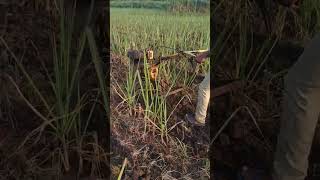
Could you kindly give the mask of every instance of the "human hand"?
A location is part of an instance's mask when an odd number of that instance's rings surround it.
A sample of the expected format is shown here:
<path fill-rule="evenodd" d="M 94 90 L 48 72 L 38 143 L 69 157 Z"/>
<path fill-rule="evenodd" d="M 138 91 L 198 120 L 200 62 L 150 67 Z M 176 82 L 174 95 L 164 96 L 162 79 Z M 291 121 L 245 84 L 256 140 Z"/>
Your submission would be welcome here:
<path fill-rule="evenodd" d="M 208 57 L 209 53 L 209 51 L 207 51 L 202 53 L 201 53 L 196 56 L 195 59 L 197 63 L 201 63 L 205 60 L 204 59 Z"/>

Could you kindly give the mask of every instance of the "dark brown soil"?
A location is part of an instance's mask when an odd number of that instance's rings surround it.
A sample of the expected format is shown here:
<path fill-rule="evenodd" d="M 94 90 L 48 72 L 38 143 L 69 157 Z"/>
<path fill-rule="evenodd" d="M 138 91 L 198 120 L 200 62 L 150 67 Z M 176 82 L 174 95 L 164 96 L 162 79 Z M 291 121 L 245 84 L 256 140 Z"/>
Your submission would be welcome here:
<path fill-rule="evenodd" d="M 56 179 L 59 177 L 66 179 L 75 179 L 79 174 L 79 177 L 107 177 L 108 171 L 98 172 L 99 168 L 108 170 L 105 152 L 98 150 L 94 144 L 102 146 L 103 142 L 97 125 L 99 121 L 99 118 L 105 120 L 105 114 L 101 113 L 103 109 L 96 108 L 94 113 L 95 115 L 93 123 L 89 125 L 88 132 L 93 133 L 98 133 L 97 138 L 85 137 L 81 149 L 71 148 L 69 153 L 70 157 L 71 167 L 69 172 L 65 172 L 62 167 L 62 163 L 56 160 L 60 150 L 61 153 L 61 145 L 57 137 L 52 135 L 52 130 L 48 128 L 41 129 L 44 131 L 35 131 L 43 122 L 27 104 L 9 78 L 10 77 L 24 96 L 41 113 L 45 112 L 39 96 L 35 94 L 33 89 L 14 59 L 13 54 L 23 66 L 43 95 L 49 102 L 54 96 L 46 70 L 51 75 L 53 74 L 52 45 L 50 39 L 57 31 L 54 7 L 51 1 L 27 1 L 12 0 L 0 2 L 0 38 L 3 38 L 0 43 L 0 144 L 0 179 Z M 86 77 L 83 81 L 84 90 L 91 90 L 97 87 L 96 71 L 86 71 Z M 82 169 L 79 168 L 79 154 L 82 154 Z M 5 42 L 12 52 L 8 51 L 3 42 Z M 84 111 L 84 116 L 88 113 Z"/>

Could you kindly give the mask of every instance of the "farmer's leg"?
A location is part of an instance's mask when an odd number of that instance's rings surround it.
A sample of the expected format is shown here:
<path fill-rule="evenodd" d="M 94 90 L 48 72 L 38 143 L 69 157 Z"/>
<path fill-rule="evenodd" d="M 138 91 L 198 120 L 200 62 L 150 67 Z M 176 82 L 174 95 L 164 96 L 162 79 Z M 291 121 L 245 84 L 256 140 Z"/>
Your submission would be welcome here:
<path fill-rule="evenodd" d="M 320 49 L 320 36 L 316 36 L 311 42 L 297 62 L 291 69 L 285 79 L 285 87 L 284 106 L 281 125 L 280 133 L 278 137 L 277 152 L 276 150 L 274 165 L 274 176 L 275 180 L 302 180 L 307 176 L 308 162 L 308 158 L 311 147 L 320 110 L 320 57 L 319 53 Z"/>
<path fill-rule="evenodd" d="M 195 116 L 196 120 L 201 123 L 205 123 L 205 119 L 207 114 L 207 110 L 209 102 L 210 96 L 210 73 L 207 73 L 204 79 L 199 86 L 198 93 L 198 97 L 196 109 Z"/>

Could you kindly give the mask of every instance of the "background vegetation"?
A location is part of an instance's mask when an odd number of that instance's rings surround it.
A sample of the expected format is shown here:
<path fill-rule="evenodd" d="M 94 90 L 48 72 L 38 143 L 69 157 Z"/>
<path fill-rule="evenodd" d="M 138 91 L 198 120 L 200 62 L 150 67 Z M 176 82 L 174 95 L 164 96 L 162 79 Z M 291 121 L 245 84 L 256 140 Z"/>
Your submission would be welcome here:
<path fill-rule="evenodd" d="M 209 7 L 209 0 L 144 0 L 140 1 L 134 0 L 136 1 L 120 0 L 112 0 L 110 4 L 112 6 L 111 7 L 132 8 L 143 8 L 156 9 L 160 9 L 169 11 L 174 12 L 201 12 L 208 13 L 210 8 Z"/>

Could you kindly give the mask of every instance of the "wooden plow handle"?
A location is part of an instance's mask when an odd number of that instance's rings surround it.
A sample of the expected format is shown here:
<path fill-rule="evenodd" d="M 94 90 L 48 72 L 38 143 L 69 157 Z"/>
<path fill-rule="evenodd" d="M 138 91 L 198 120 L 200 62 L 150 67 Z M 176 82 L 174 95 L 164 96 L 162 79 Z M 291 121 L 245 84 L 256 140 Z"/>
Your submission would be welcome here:
<path fill-rule="evenodd" d="M 176 54 L 165 56 L 159 57 L 156 61 L 154 65 L 157 66 L 161 63 L 166 61 L 181 57 L 181 54 L 177 53 Z"/>

